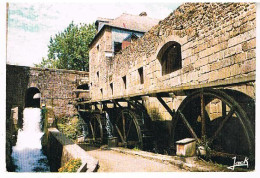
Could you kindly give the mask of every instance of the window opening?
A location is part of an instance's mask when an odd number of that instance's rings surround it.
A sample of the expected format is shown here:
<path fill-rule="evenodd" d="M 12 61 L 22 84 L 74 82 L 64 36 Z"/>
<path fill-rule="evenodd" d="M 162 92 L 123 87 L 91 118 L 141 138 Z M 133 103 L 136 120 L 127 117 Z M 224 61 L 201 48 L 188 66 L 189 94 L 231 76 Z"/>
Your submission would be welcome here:
<path fill-rule="evenodd" d="M 161 53 L 160 51 L 159 55 L 160 56 L 159 58 L 162 68 L 162 75 L 165 75 L 173 72 L 177 70 L 182 68 L 181 48 L 181 46 L 179 43 L 175 42 L 169 42 L 163 46 Z"/>
<path fill-rule="evenodd" d="M 111 93 L 113 96 L 113 83 L 110 84 Z"/>
<path fill-rule="evenodd" d="M 140 79 L 140 84 L 143 84 L 144 82 L 143 69 L 143 67 L 142 67 L 138 69 L 138 71 Z"/>
<path fill-rule="evenodd" d="M 122 47 L 122 43 L 118 42 L 114 42 L 114 52 L 117 53 L 120 51 L 121 51 Z"/>
<path fill-rule="evenodd" d="M 124 86 L 124 90 L 125 89 L 127 88 L 126 83 L 126 76 L 122 77 L 122 78 Z"/>
<path fill-rule="evenodd" d="M 97 78 L 99 82 L 99 70 L 97 73 Z"/>

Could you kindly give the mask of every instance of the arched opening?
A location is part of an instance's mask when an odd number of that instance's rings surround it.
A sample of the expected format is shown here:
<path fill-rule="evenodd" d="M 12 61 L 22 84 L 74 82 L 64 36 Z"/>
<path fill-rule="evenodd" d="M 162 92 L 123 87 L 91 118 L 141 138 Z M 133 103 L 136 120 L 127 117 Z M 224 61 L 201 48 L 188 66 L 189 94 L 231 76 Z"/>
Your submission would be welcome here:
<path fill-rule="evenodd" d="M 173 72 L 179 69 L 181 69 L 182 65 L 181 49 L 181 45 L 178 43 L 174 41 L 169 41 L 171 42 L 168 42 L 163 46 L 159 52 L 157 57 L 159 60 L 161 64 L 162 71 L 162 75 L 165 75 Z"/>
<path fill-rule="evenodd" d="M 30 87 L 32 88 L 28 88 L 26 92 L 25 101 L 25 107 L 41 108 L 40 107 L 40 101 L 41 95 L 39 89 L 35 87 Z"/>

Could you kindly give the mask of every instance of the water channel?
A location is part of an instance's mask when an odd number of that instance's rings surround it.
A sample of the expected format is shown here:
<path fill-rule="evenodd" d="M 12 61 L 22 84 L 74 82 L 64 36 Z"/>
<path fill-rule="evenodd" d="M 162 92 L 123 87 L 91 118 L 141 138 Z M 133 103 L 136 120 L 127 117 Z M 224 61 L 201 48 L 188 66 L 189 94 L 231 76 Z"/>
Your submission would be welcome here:
<path fill-rule="evenodd" d="M 15 146 L 13 146 L 12 158 L 15 166 L 16 167 L 15 172 L 48 172 L 50 171 L 50 167 L 49 167 L 47 158 L 43 153 L 42 149 L 41 140 L 43 133 L 41 130 L 40 121 L 41 123 L 41 109 L 39 108 L 25 108 L 23 112 L 23 128 L 18 130 L 17 142 Z"/>

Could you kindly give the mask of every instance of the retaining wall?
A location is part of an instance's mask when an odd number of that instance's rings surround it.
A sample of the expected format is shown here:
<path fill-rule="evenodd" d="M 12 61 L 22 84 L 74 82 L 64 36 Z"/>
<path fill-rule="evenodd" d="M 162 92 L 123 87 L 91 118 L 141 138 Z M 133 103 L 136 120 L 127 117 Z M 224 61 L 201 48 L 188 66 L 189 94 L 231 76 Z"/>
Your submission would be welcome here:
<path fill-rule="evenodd" d="M 94 172 L 97 170 L 98 166 L 98 160 L 95 159 L 86 153 L 86 151 L 69 139 L 55 128 L 49 128 L 48 131 L 47 136 L 48 140 L 47 149 L 47 153 L 50 164 L 51 170 L 51 172 L 57 172 L 59 168 L 65 165 L 65 163 L 72 159 L 81 159 L 82 164 L 80 168 L 79 168 L 77 172 Z"/>

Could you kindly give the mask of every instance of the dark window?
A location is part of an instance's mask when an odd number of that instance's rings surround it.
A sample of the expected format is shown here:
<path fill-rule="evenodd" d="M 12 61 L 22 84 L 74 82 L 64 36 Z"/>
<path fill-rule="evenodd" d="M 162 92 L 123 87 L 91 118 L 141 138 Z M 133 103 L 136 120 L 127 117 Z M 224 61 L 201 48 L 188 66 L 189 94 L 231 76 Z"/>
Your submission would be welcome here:
<path fill-rule="evenodd" d="M 127 86 L 126 85 L 126 76 L 122 77 L 122 78 L 124 86 L 124 88 L 125 90 Z"/>
<path fill-rule="evenodd" d="M 89 90 L 89 88 L 88 84 L 82 84 L 84 85 L 80 85 L 76 88 L 78 89 L 87 90 Z"/>
<path fill-rule="evenodd" d="M 114 42 L 114 52 L 117 53 L 120 51 L 121 51 L 122 47 L 122 43 L 118 42 Z"/>
<path fill-rule="evenodd" d="M 113 83 L 111 83 L 110 85 L 111 91 L 112 96 L 113 94 Z"/>
<path fill-rule="evenodd" d="M 138 69 L 138 71 L 140 79 L 140 84 L 143 84 L 144 82 L 143 69 L 143 67 L 142 67 Z"/>
<path fill-rule="evenodd" d="M 99 82 L 99 70 L 97 73 L 97 78 Z"/>
<path fill-rule="evenodd" d="M 102 88 L 100 89 L 101 95 L 103 98 L 103 89 Z"/>
<path fill-rule="evenodd" d="M 179 43 L 175 42 L 168 42 L 168 43 L 164 45 L 164 46 L 159 53 L 159 58 L 162 68 L 162 75 L 165 75 L 175 71 L 179 69 L 181 69 L 182 65 L 181 51 L 181 47 Z"/>

